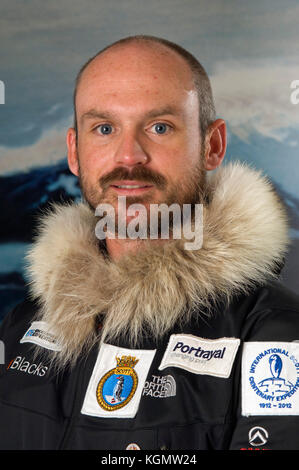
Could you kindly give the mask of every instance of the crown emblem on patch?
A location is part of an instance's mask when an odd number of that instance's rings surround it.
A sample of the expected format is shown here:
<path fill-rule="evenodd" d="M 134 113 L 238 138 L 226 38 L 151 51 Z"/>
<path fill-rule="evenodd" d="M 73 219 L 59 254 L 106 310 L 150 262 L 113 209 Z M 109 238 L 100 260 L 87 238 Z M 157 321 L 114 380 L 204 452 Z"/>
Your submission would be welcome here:
<path fill-rule="evenodd" d="M 140 360 L 138 359 L 137 359 L 133 356 L 122 356 L 121 358 L 117 357 L 116 358 L 117 363 L 118 367 L 127 367 L 134 368 L 134 367 L 137 363 Z"/>

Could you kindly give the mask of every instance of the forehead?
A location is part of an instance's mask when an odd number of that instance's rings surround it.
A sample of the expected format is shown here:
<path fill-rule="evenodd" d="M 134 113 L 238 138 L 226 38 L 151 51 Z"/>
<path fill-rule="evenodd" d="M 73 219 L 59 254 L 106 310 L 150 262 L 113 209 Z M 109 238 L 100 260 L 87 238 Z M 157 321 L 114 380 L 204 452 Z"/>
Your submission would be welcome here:
<path fill-rule="evenodd" d="M 129 44 L 113 47 L 94 59 L 84 71 L 78 85 L 76 97 L 76 107 L 78 116 L 90 109 L 105 106 L 115 106 L 142 110 L 143 107 L 170 105 L 182 106 L 196 95 L 193 74 L 185 60 L 175 52 L 162 45 Z"/>

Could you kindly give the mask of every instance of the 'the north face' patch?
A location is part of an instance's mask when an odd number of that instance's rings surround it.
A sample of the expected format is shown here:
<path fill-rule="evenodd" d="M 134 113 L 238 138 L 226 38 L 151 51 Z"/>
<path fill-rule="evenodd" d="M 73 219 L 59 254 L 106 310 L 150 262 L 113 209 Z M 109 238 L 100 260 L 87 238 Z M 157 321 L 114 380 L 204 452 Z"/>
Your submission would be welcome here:
<path fill-rule="evenodd" d="M 100 349 L 86 393 L 81 413 L 86 415 L 110 418 L 131 418 L 135 416 L 138 408 L 142 392 L 148 372 L 155 354 L 156 350 L 131 350 L 107 344 L 103 344 Z"/>
<path fill-rule="evenodd" d="M 55 351 L 60 351 L 61 347 L 58 343 L 55 337 L 51 332 L 47 323 L 43 321 L 34 321 L 21 339 L 19 343 L 33 343 L 47 349 Z"/>
<path fill-rule="evenodd" d="M 244 344 L 242 363 L 242 416 L 267 415 L 299 415 L 299 344 L 295 342 L 249 342 Z"/>
<path fill-rule="evenodd" d="M 231 338 L 207 339 L 198 337 L 188 334 L 177 334 L 171 336 L 166 350 L 158 370 L 162 370 L 168 367 L 178 367 L 193 373 L 228 378 L 231 372 L 232 367 L 240 342 L 238 338 Z"/>

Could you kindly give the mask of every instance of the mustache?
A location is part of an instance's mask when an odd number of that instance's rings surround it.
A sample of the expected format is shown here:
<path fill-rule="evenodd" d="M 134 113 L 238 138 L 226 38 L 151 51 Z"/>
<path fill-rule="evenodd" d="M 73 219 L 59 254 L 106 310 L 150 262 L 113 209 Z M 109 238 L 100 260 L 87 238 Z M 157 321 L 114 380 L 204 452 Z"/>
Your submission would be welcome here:
<path fill-rule="evenodd" d="M 167 182 L 166 178 L 162 175 L 154 171 L 144 167 L 140 166 L 141 167 L 134 167 L 131 171 L 123 167 L 118 167 L 113 170 L 100 178 L 99 183 L 103 190 L 106 190 L 109 186 L 112 183 L 116 180 L 137 180 L 142 182 L 154 184 L 157 188 L 162 190 L 166 188 Z"/>

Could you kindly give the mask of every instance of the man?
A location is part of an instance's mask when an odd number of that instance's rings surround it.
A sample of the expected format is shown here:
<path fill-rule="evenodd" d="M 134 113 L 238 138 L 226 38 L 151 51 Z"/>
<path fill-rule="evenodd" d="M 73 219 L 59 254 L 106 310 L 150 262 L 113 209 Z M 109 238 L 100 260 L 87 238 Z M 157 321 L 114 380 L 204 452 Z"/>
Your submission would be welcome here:
<path fill-rule="evenodd" d="M 100 52 L 82 68 L 77 79 L 75 94 L 75 125 L 67 133 L 69 169 L 79 178 L 85 202 L 63 206 L 57 205 L 42 218 L 37 239 L 28 255 L 31 295 L 6 318 L 1 329 L 1 337 L 5 344 L 6 362 L 0 381 L 1 417 L 0 448 L 47 449 L 295 449 L 299 447 L 297 433 L 299 422 L 299 299 L 277 282 L 288 244 L 285 210 L 269 182 L 258 173 L 238 163 L 220 167 L 226 150 L 225 122 L 216 118 L 209 81 L 203 68 L 188 52 L 173 43 L 153 37 L 139 36 L 117 42 Z M 187 236 L 175 237 L 175 223 L 168 239 L 163 237 L 163 218 L 159 219 L 157 237 L 118 237 L 124 224 L 126 229 L 139 216 L 129 211 L 130 204 L 139 204 L 140 224 L 146 223 L 146 235 L 151 234 L 150 215 L 152 206 L 165 203 L 167 208 L 176 203 L 181 210 L 189 205 L 192 224 L 196 231 L 203 231 L 202 246 L 186 249 Z M 96 236 L 98 222 L 105 216 L 100 207 L 115 213 L 114 225 L 107 222 L 105 240 Z M 203 225 L 198 225 L 197 207 L 203 207 Z M 115 400 L 115 390 L 121 382 L 121 392 Z"/>

